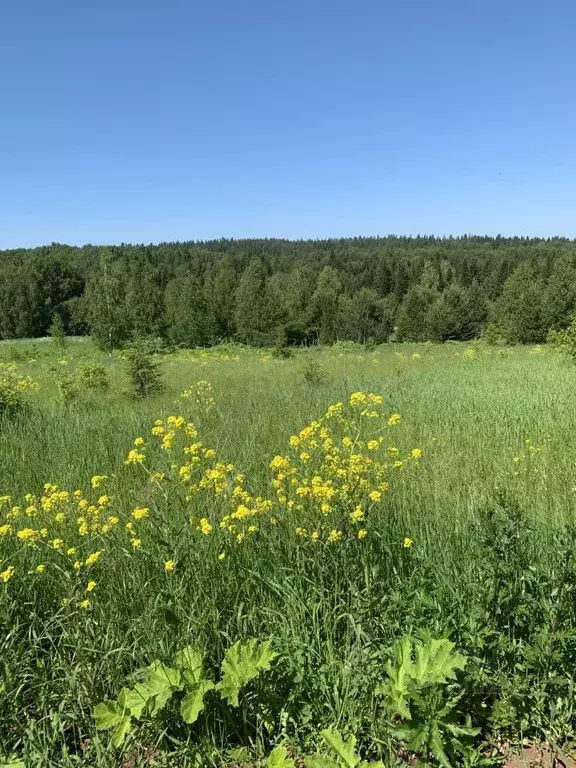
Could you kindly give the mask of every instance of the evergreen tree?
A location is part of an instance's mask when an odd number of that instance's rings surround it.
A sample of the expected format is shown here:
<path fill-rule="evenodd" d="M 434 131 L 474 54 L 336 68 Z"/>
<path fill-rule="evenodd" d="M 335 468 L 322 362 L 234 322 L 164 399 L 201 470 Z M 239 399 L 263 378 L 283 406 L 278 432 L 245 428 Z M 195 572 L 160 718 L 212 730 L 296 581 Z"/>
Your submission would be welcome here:
<path fill-rule="evenodd" d="M 191 347 L 201 347 L 208 346 L 213 343 L 214 335 L 214 321 L 203 286 L 191 277 L 175 278 L 168 283 L 165 292 L 165 321 L 169 341 L 176 345 Z"/>
<path fill-rule="evenodd" d="M 126 322 L 129 329 L 131 338 L 138 339 L 154 336 L 158 337 L 162 335 L 163 299 L 156 277 L 155 272 L 151 265 L 145 261 L 139 261 L 132 265 L 126 286 L 125 306 L 126 316 Z"/>
<path fill-rule="evenodd" d="M 265 266 L 260 259 L 256 258 L 251 261 L 242 275 L 236 293 L 235 321 L 239 340 L 247 344 L 258 346 L 265 346 L 273 343 L 277 335 L 278 329 L 277 315 L 278 308 L 274 303 L 270 294 L 268 277 Z"/>
<path fill-rule="evenodd" d="M 546 323 L 544 318 L 543 305 L 544 284 L 537 276 L 532 267 L 527 263 L 521 263 L 506 280 L 502 293 L 493 306 L 492 325 L 492 332 L 496 332 L 509 342 L 522 343 L 534 343 L 543 341 L 546 337 Z"/>
<path fill-rule="evenodd" d="M 426 318 L 426 337 L 430 340 L 440 342 L 451 340 L 469 340 L 480 335 L 487 314 L 486 305 L 475 284 L 471 286 L 464 286 L 457 283 L 451 283 L 437 298 L 429 308 Z"/>
<path fill-rule="evenodd" d="M 576 312 L 576 269 L 573 254 L 563 254 L 554 260 L 549 280 L 543 298 L 543 320 L 547 330 L 558 330 L 568 327 L 571 319 Z"/>
<path fill-rule="evenodd" d="M 341 290 L 341 285 L 337 271 L 332 266 L 326 266 L 318 275 L 317 286 L 312 298 L 312 304 L 316 326 L 318 330 L 318 338 L 321 343 L 331 344 L 337 339 L 337 317 L 339 297 Z"/>
<path fill-rule="evenodd" d="M 432 264 L 428 263 L 424 267 L 417 284 L 408 290 L 398 310 L 396 327 L 399 339 L 403 341 L 421 341 L 427 339 L 427 316 L 430 308 L 439 295 L 437 287 L 438 273 Z"/>
<path fill-rule="evenodd" d="M 235 313 L 236 291 L 238 283 L 234 269 L 231 265 L 222 264 L 211 279 L 207 281 L 204 289 L 207 302 L 212 316 L 213 328 L 213 336 L 216 341 L 232 340 L 236 333 Z"/>

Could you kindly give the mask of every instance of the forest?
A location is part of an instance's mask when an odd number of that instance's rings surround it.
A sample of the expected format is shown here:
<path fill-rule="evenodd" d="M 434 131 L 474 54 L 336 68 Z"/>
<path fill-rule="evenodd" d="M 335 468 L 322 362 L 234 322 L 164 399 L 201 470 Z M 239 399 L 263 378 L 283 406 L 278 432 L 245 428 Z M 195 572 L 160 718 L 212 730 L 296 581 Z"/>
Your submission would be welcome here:
<path fill-rule="evenodd" d="M 576 241 L 559 238 L 545 239 L 468 236 L 443 238 L 438 237 L 379 237 L 300 241 L 269 239 L 161 243 L 157 245 L 69 246 L 55 243 L 37 248 L 0 251 L 0 339 L 44 337 L 53 329 L 67 335 L 92 335 L 103 349 L 115 349 L 136 338 L 153 337 L 181 347 L 205 347 L 232 340 L 254 346 L 327 344 L 347 340 L 359 342 L 470 340 L 477 337 L 514 343 L 537 343 L 545 340 L 549 331 L 565 328 L 576 311 Z"/>

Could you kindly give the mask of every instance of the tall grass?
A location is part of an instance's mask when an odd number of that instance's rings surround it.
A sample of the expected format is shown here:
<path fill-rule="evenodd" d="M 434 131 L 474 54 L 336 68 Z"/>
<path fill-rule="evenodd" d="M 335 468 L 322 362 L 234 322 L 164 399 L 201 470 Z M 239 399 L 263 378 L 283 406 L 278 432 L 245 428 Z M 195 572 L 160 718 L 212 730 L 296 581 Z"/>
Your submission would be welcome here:
<path fill-rule="evenodd" d="M 499 728 L 547 735 L 571 730 L 572 711 L 550 718 L 549 703 L 567 700 L 572 676 L 550 685 L 572 653 L 576 619 L 569 598 L 574 570 L 570 557 L 575 509 L 576 369 L 544 349 L 406 345 L 367 350 L 353 347 L 300 351 L 291 359 L 276 359 L 263 352 L 232 347 L 202 352 L 175 352 L 160 359 L 166 390 L 153 398 L 132 399 L 121 355 L 101 355 L 87 342 L 71 343 L 64 356 L 52 345 L 2 344 L 0 358 L 18 358 L 18 366 L 42 385 L 30 398 L 32 410 L 0 423 L 0 495 L 40 494 L 46 481 L 70 491 L 89 488 L 92 475 L 109 475 L 105 490 L 124 514 L 148 501 L 139 467 L 125 467 L 125 458 L 136 437 L 147 437 L 155 420 L 188 409 L 204 443 L 247 475 L 253 495 L 271 497 L 269 460 L 286 449 L 289 436 L 356 391 L 382 393 L 386 411 L 403 415 L 393 439 L 404 453 L 417 446 L 424 457 L 396 475 L 365 540 L 315 548 L 278 528 L 244 546 L 228 547 L 222 561 L 220 532 L 185 543 L 186 503 L 171 495 L 158 508 L 161 522 L 136 555 L 120 544 L 90 572 L 97 583 L 88 612 L 69 601 L 70 583 L 57 568 L 37 576 L 18 573 L 0 588 L 1 637 L 0 742 L 6 753 L 23 754 L 26 766 L 117 766 L 122 760 L 95 729 L 90 711 L 96 702 L 118 693 L 129 673 L 156 658 L 168 660 L 176 649 L 192 642 L 203 647 L 214 669 L 232 641 L 247 637 L 272 638 L 281 657 L 269 687 L 260 694 L 266 712 L 220 713 L 216 720 L 201 719 L 191 731 L 166 713 L 158 729 L 143 724 L 128 745 L 130 759 L 153 748 L 157 765 L 192 765 L 198 748 L 205 764 L 222 764 L 228 749 L 242 744 L 267 749 L 285 736 L 303 751 L 314 749 L 320 728 L 330 725 L 358 734 L 365 751 L 392 759 L 394 749 L 373 692 L 393 642 L 402 635 L 426 632 L 451 638 L 470 658 L 470 675 L 462 682 L 463 702 L 482 727 L 486 740 Z M 57 382 L 89 359 L 107 367 L 111 384 L 108 391 L 83 393 L 70 403 L 61 400 Z M 201 379 L 211 381 L 217 407 L 203 412 L 186 401 L 175 404 L 182 391 Z M 312 355 L 326 374 L 322 383 L 308 383 L 301 370 Z M 529 681 L 517 665 L 528 667 L 526 648 L 532 653 Z M 162 564 L 174 556 L 176 571 L 167 575 Z M 2 557 L 10 557 L 8 539 L 0 538 Z"/>

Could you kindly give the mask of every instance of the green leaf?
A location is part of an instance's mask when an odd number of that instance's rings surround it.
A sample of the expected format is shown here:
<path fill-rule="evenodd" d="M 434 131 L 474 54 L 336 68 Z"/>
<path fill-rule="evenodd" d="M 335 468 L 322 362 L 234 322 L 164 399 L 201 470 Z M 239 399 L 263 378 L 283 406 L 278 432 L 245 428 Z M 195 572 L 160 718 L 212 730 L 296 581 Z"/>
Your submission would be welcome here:
<path fill-rule="evenodd" d="M 112 743 L 115 748 L 120 748 L 125 738 L 129 732 L 131 727 L 131 719 L 129 715 L 125 715 L 127 716 L 122 717 L 115 730 L 112 739 Z"/>
<path fill-rule="evenodd" d="M 361 757 L 355 752 L 356 740 L 355 736 L 351 734 L 345 741 L 339 732 L 333 729 L 323 729 L 321 734 L 326 742 L 348 768 L 354 768 L 360 763 Z"/>
<path fill-rule="evenodd" d="M 182 717 L 186 723 L 191 724 L 196 721 L 200 713 L 204 708 L 204 695 L 215 687 L 214 682 L 207 680 L 201 680 L 194 688 L 187 692 L 181 702 L 180 710 Z"/>
<path fill-rule="evenodd" d="M 156 659 L 146 669 L 148 676 L 148 682 L 150 688 L 154 687 L 160 691 L 168 687 L 174 691 L 181 689 L 181 673 L 179 669 L 171 668 Z"/>
<path fill-rule="evenodd" d="M 294 768 L 295 762 L 293 759 L 288 757 L 286 747 L 283 745 L 279 745 L 272 751 L 266 760 L 266 764 L 267 768 Z"/>
<path fill-rule="evenodd" d="M 382 761 L 378 761 L 370 762 L 363 761 L 359 764 L 358 768 L 385 768 L 384 764 Z"/>
<path fill-rule="evenodd" d="M 106 730 L 117 726 L 120 722 L 124 714 L 124 708 L 114 701 L 106 701 L 99 704 L 93 709 L 93 715 L 96 725 L 97 730 Z"/>
<path fill-rule="evenodd" d="M 321 756 L 315 756 L 309 757 L 304 759 L 304 765 L 308 768 L 339 768 L 338 763 L 330 758 Z"/>
<path fill-rule="evenodd" d="M 405 637 L 396 644 L 394 651 L 395 663 L 388 661 L 385 667 L 389 680 L 377 689 L 375 693 L 385 695 L 385 704 L 392 713 L 410 721 L 411 715 L 407 699 L 414 670 L 414 665 L 412 659 L 412 642 L 409 637 Z"/>
<path fill-rule="evenodd" d="M 198 684 L 203 677 L 203 653 L 191 646 L 187 646 L 175 654 L 174 661 L 175 667 L 182 671 L 184 677 L 188 685 L 191 686 Z"/>
<path fill-rule="evenodd" d="M 216 687 L 222 697 L 232 706 L 239 706 L 239 692 L 244 686 L 262 672 L 270 669 L 270 663 L 278 655 L 271 651 L 269 641 L 259 642 L 254 638 L 242 644 L 239 640 L 226 651 L 221 667 L 222 679 Z"/>
<path fill-rule="evenodd" d="M 430 746 L 433 754 L 436 759 L 443 768 L 452 768 L 443 746 L 441 734 L 437 723 L 434 723 L 431 728 L 431 733 Z"/>
<path fill-rule="evenodd" d="M 129 711 L 134 718 L 139 719 L 148 702 L 151 697 L 148 690 L 145 686 L 137 685 L 134 689 L 122 688 L 118 696 L 118 704 L 124 709 Z"/>
<path fill-rule="evenodd" d="M 421 684 L 431 683 L 444 684 L 450 679 L 455 679 L 455 669 L 463 670 L 466 665 L 467 658 L 453 650 L 455 645 L 446 639 L 431 639 L 423 644 L 416 644 L 416 662 L 414 666 L 414 679 Z"/>

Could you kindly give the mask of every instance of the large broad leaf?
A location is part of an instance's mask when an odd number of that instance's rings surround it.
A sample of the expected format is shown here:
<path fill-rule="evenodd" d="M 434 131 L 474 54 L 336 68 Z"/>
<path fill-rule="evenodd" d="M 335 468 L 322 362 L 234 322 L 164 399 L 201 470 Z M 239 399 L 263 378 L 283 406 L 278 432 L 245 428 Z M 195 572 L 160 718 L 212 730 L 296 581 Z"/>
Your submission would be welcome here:
<path fill-rule="evenodd" d="M 446 639 L 432 639 L 423 644 L 417 644 L 415 649 L 416 653 L 416 661 L 414 667 L 414 679 L 421 684 L 433 683 L 444 684 L 450 679 L 455 679 L 455 669 L 464 669 L 467 661 L 466 657 L 454 651 L 454 644 Z"/>
<path fill-rule="evenodd" d="M 325 741 L 338 756 L 341 762 L 348 768 L 355 768 L 360 763 L 361 759 L 355 749 L 356 743 L 356 739 L 354 735 L 350 735 L 346 741 L 338 731 L 331 729 L 324 729 L 321 733 Z"/>
<path fill-rule="evenodd" d="M 153 700 L 150 706 L 150 711 L 151 715 L 155 715 L 163 708 L 174 693 L 182 688 L 182 676 L 179 669 L 171 668 L 156 659 L 146 669 L 147 679 L 141 687 L 135 685 L 135 689 L 144 696 L 148 694 Z"/>
<path fill-rule="evenodd" d="M 431 728 L 430 748 L 434 756 L 440 765 L 444 768 L 452 768 L 449 760 L 444 750 L 444 747 L 438 724 L 434 723 Z"/>
<path fill-rule="evenodd" d="M 182 671 L 183 676 L 187 684 L 191 687 L 199 683 L 203 678 L 203 654 L 197 649 L 192 646 L 187 646 L 175 654 L 174 661 L 175 667 Z"/>
<path fill-rule="evenodd" d="M 180 709 L 182 717 L 186 723 L 191 724 L 196 721 L 200 713 L 204 708 L 204 695 L 215 687 L 214 682 L 207 680 L 200 680 L 195 687 L 189 690 L 181 701 Z"/>
<path fill-rule="evenodd" d="M 127 715 L 122 717 L 115 730 L 112 739 L 112 743 L 115 748 L 120 748 L 123 743 L 125 738 L 129 732 L 131 728 L 131 717 Z"/>
<path fill-rule="evenodd" d="M 377 689 L 377 693 L 385 696 L 386 706 L 392 713 L 410 721 L 411 714 L 408 704 L 408 696 L 410 685 L 414 672 L 414 665 L 412 659 L 412 643 L 409 637 L 405 637 L 395 645 L 394 662 L 388 661 L 385 668 L 389 680 Z"/>
<path fill-rule="evenodd" d="M 266 764 L 267 768 L 294 768 L 295 762 L 292 758 L 288 757 L 286 747 L 283 745 L 278 745 L 270 754 L 266 760 Z"/>
<path fill-rule="evenodd" d="M 93 714 L 97 730 L 106 730 L 117 726 L 120 722 L 124 715 L 124 708 L 114 701 L 106 701 L 94 707 Z"/>
<path fill-rule="evenodd" d="M 141 717 L 143 711 L 151 697 L 148 690 L 143 686 L 139 686 L 133 689 L 122 688 L 118 696 L 118 702 L 121 707 L 129 711 L 131 715 L 137 719 Z"/>
<path fill-rule="evenodd" d="M 307 768 L 339 768 L 339 764 L 335 761 L 327 757 L 319 756 L 305 758 L 304 763 Z"/>
<path fill-rule="evenodd" d="M 232 706 L 239 706 L 239 692 L 244 686 L 262 672 L 270 669 L 271 661 L 278 655 L 271 651 L 269 641 L 261 642 L 253 639 L 243 643 L 237 641 L 227 650 L 221 666 L 222 679 L 216 687 L 224 699 Z"/>

